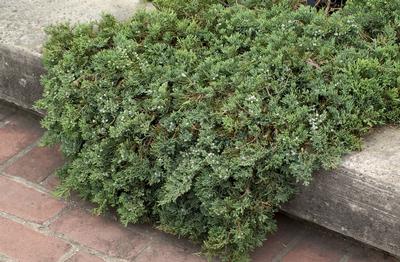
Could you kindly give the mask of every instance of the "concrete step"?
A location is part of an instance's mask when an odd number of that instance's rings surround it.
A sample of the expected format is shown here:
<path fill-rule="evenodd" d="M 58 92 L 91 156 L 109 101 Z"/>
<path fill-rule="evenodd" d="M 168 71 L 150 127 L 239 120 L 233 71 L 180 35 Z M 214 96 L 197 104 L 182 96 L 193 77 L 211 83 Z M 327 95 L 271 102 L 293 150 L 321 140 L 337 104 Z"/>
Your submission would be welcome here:
<path fill-rule="evenodd" d="M 400 129 L 393 127 L 386 127 L 376 131 L 365 139 L 365 149 L 361 152 L 354 153 L 345 157 L 342 164 L 337 170 L 329 172 L 318 172 L 313 183 L 308 187 L 302 187 L 295 199 L 283 207 L 284 211 L 290 214 L 315 223 L 391 253 L 400 256 Z M 127 19 L 135 10 L 149 6 L 138 0 L 122 0 L 114 1 L 92 0 L 1 0 L 0 5 L 0 99 L 6 100 L 27 109 L 32 109 L 32 104 L 42 95 L 42 88 L 39 81 L 40 77 L 44 72 L 41 62 L 41 47 L 46 37 L 43 29 L 48 25 L 63 21 L 79 22 L 97 19 L 103 11 L 110 13 L 121 19 Z"/>
<path fill-rule="evenodd" d="M 392 127 L 378 128 L 365 138 L 363 150 L 345 156 L 341 165 L 338 169 L 328 172 L 319 172 L 314 176 L 314 180 L 310 186 L 306 187 L 302 186 L 299 192 L 293 200 L 283 207 L 284 211 L 294 216 L 310 221 L 388 252 L 400 257 L 400 128 Z"/>
<path fill-rule="evenodd" d="M 42 45 L 46 38 L 44 28 L 49 25 L 61 22 L 69 22 L 74 23 L 94 20 L 99 18 L 103 12 L 109 13 L 114 15 L 119 19 L 124 19 L 129 18 L 137 9 L 149 7 L 145 0 L 120 0 L 116 1 L 92 0 L 0 0 L 0 98 L 18 105 L 24 108 L 32 109 L 32 104 L 42 95 L 42 88 L 40 85 L 40 76 L 45 72 L 41 63 L 41 53 Z"/>

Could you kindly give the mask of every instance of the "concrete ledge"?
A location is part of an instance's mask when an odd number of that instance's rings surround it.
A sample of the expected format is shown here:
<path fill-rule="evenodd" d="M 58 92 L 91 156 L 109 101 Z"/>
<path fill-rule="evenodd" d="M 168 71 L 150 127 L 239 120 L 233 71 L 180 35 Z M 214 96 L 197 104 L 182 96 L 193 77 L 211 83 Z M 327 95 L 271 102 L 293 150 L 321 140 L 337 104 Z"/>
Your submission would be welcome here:
<path fill-rule="evenodd" d="M 145 0 L 120 0 L 116 1 L 92 0 L 0 0 L 0 99 L 16 104 L 21 107 L 32 110 L 32 105 L 37 99 L 41 97 L 42 91 L 40 84 L 40 78 L 44 71 L 41 61 L 41 53 L 42 45 L 46 39 L 44 29 L 49 25 L 61 22 L 67 22 L 74 23 L 94 20 L 100 18 L 102 13 L 109 13 L 114 15 L 121 20 L 129 18 L 135 11 L 141 8 L 150 8 L 151 5 L 147 4 Z"/>
<path fill-rule="evenodd" d="M 345 157 L 341 166 L 333 172 L 321 172 L 315 175 L 313 183 L 307 187 L 301 187 L 300 191 L 293 200 L 282 208 L 285 212 L 297 217 L 310 221 L 388 252 L 400 257 L 400 128 L 386 127 L 377 130 L 365 139 L 365 148 L 360 152 L 354 153 Z"/>
<path fill-rule="evenodd" d="M 14 47 L 0 44 L 0 99 L 2 99 L 15 104 L 26 109 L 32 109 L 33 103 L 41 97 L 43 89 L 40 84 L 40 77 L 44 72 L 41 62 L 41 58 L 40 55 L 19 47 Z"/>

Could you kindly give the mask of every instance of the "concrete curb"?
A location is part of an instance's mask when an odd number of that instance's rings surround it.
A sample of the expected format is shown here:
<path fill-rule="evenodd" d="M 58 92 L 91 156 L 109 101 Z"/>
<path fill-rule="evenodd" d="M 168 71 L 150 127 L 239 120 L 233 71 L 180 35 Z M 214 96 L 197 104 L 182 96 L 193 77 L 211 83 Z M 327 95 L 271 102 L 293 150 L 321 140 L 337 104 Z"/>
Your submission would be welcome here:
<path fill-rule="evenodd" d="M 102 13 L 109 13 L 121 20 L 129 19 L 134 12 L 140 9 L 151 9 L 153 6 L 144 0 L 122 0 L 114 1 L 92 0 L 1 0 L 0 7 L 0 99 L 13 103 L 25 109 L 33 110 L 37 113 L 43 114 L 32 107 L 35 101 L 40 98 L 43 91 L 40 82 L 41 75 L 45 72 L 41 60 L 42 43 L 47 39 L 44 30 L 47 26 L 63 22 L 67 22 L 71 24 L 96 20 L 100 18 Z"/>
<path fill-rule="evenodd" d="M 322 226 L 383 250 L 400 257 L 400 129 L 393 127 L 378 128 L 370 135 L 365 138 L 364 150 L 347 155 L 338 169 L 330 172 L 320 172 L 315 174 L 313 182 L 307 187 L 301 186 L 297 196 L 281 209 L 287 213 Z"/>
<path fill-rule="evenodd" d="M 40 84 L 40 77 L 45 71 L 42 64 L 40 55 L 22 48 L 0 44 L 0 99 L 2 99 L 15 104 L 26 109 L 33 110 L 38 113 L 43 113 L 33 108 L 33 104 L 41 97 L 43 90 Z"/>

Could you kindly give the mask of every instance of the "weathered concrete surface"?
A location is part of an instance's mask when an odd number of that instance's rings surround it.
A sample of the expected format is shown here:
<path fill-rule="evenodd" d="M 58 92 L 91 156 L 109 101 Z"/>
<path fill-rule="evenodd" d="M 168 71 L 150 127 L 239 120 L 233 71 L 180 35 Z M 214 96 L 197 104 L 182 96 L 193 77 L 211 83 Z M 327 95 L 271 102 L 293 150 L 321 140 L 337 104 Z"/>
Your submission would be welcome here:
<path fill-rule="evenodd" d="M 109 13 L 114 15 L 120 19 L 126 19 L 132 15 L 137 9 L 148 7 L 144 0 L 119 0 L 115 1 L 103 0 L 0 0 L 0 99 L 14 103 L 25 108 L 31 109 L 33 102 L 40 98 L 42 93 L 42 89 L 39 82 L 40 76 L 44 72 L 41 62 L 41 49 L 46 37 L 44 32 L 44 28 L 49 25 L 61 22 L 69 22 L 73 23 L 98 19 L 103 12 Z"/>
<path fill-rule="evenodd" d="M 40 55 L 25 50 L 16 46 L 12 47 L 2 46 L 0 43 L 0 98 L 31 110 L 32 103 L 41 97 L 42 91 L 40 84 L 40 76 L 45 72 L 41 64 L 41 60 Z"/>
<path fill-rule="evenodd" d="M 295 199 L 283 207 L 284 211 L 292 215 L 308 220 L 396 255 L 400 257 L 400 128 L 389 127 L 376 130 L 370 135 L 365 138 L 364 150 L 346 156 L 341 166 L 333 172 L 319 172 L 310 186 L 301 188 Z"/>
<path fill-rule="evenodd" d="M 147 6 L 143 0 L 117 0 L 113 1 L 95 0 L 0 0 L 0 41 L 5 44 L 23 47 L 32 52 L 40 53 L 41 47 L 45 39 L 44 28 L 49 25 L 60 22 L 69 22 L 73 23 L 98 19 L 103 11 L 114 15 L 121 19 L 127 19 L 139 8 Z"/>

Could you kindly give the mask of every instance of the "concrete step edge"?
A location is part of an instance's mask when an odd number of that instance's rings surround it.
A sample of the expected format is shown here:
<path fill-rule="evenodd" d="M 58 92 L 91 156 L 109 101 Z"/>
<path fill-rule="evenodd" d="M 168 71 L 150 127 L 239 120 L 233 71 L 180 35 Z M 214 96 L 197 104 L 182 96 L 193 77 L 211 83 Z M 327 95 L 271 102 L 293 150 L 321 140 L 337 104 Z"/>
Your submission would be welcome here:
<path fill-rule="evenodd" d="M 45 72 L 42 63 L 40 54 L 28 50 L 21 47 L 8 45 L 4 44 L 0 44 L 0 99 L 7 101 L 25 109 L 31 110 L 39 114 L 44 114 L 33 107 L 34 103 L 40 98 L 43 92 L 43 89 L 40 83 L 40 78 Z"/>

